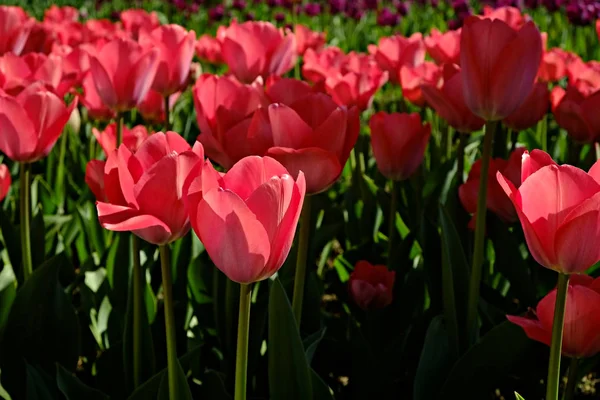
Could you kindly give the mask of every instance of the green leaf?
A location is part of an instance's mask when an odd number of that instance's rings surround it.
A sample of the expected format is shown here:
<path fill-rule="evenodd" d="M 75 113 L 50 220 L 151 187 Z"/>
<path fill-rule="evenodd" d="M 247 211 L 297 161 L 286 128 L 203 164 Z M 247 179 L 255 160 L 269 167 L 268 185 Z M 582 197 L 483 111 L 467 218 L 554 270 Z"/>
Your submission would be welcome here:
<path fill-rule="evenodd" d="M 465 339 L 467 338 L 466 331 L 466 314 L 468 300 L 469 278 L 469 269 L 466 257 L 456 229 L 444 206 L 439 204 L 439 215 L 441 228 L 442 246 L 442 277 L 444 312 L 446 329 L 450 339 L 450 349 L 456 360 L 466 347 Z"/>
<path fill-rule="evenodd" d="M 333 400 L 334 398 L 329 387 L 314 370 L 312 367 L 310 371 L 311 375 L 311 382 L 313 390 L 311 400 Z"/>
<path fill-rule="evenodd" d="M 12 269 L 8 268 L 4 268 L 0 273 L 0 340 L 1 340 L 5 325 L 6 325 L 10 311 L 16 297 L 17 289 L 17 283 Z"/>
<path fill-rule="evenodd" d="M 44 372 L 33 366 L 26 364 L 26 377 L 27 393 L 25 398 L 28 400 L 53 400 L 57 398 L 56 389 L 52 387 L 49 377 Z M 22 397 L 14 397 L 18 399 Z"/>
<path fill-rule="evenodd" d="M 22 269 L 20 268 L 22 261 L 21 256 L 20 231 L 10 222 L 10 218 L 0 206 L 0 229 L 5 244 L 9 259 L 16 273 Z"/>
<path fill-rule="evenodd" d="M 193 400 L 192 396 L 185 373 L 182 367 L 180 362 L 178 360 L 177 364 L 176 375 L 176 384 L 178 388 L 178 394 L 179 392 L 178 400 Z M 165 371 L 162 376 L 159 388 L 159 391 L 157 399 L 160 400 L 171 400 L 169 393 L 168 371 Z"/>
<path fill-rule="evenodd" d="M 268 362 L 270 398 L 274 400 L 304 400 L 311 399 L 312 393 L 311 374 L 291 306 L 284 289 L 278 278 L 271 282 L 269 305 L 268 338 Z"/>
<path fill-rule="evenodd" d="M 30 233 L 31 239 L 31 249 L 32 265 L 34 270 L 46 260 L 46 251 L 45 228 L 43 212 L 40 208 L 33 217 L 31 221 Z"/>
<path fill-rule="evenodd" d="M 214 400 L 229 400 L 232 398 L 226 390 L 222 374 L 213 370 L 209 370 L 205 375 L 202 382 L 201 390 L 203 394 L 203 398 Z"/>
<path fill-rule="evenodd" d="M 56 379 L 58 387 L 67 400 L 79 400 L 83 399 L 88 400 L 108 400 L 109 397 L 98 390 L 90 387 L 81 382 L 78 378 L 67 370 L 62 365 L 57 364 L 57 372 Z"/>
<path fill-rule="evenodd" d="M 303 343 L 305 350 L 307 362 L 310 364 L 312 361 L 315 352 L 320 342 L 324 338 L 326 331 L 325 327 L 316 332 L 309 336 L 304 339 Z"/>
<path fill-rule="evenodd" d="M 515 392 L 515 394 L 516 400 L 525 400 L 519 393 Z"/>

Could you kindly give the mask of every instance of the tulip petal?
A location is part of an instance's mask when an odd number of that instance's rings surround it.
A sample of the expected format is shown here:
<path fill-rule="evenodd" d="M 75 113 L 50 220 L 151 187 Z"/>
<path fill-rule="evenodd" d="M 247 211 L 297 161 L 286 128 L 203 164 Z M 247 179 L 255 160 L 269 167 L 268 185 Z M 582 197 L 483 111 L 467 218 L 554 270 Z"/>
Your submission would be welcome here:
<path fill-rule="evenodd" d="M 555 161 L 551 157 L 548 153 L 540 150 L 535 149 L 530 153 L 525 152 L 522 157 L 521 174 L 521 182 L 525 182 L 528 177 L 541 168 L 550 165 L 557 165 Z"/>
<path fill-rule="evenodd" d="M 102 64 L 95 56 L 90 56 L 90 69 L 94 84 L 98 95 L 106 107 L 111 108 L 115 108 L 118 103 L 118 97 L 111 77 Z"/>
<path fill-rule="evenodd" d="M 235 193 L 245 201 L 250 197 L 255 190 L 269 180 L 274 176 L 280 176 L 289 174 L 288 170 L 273 158 L 267 157 L 250 156 L 244 158 L 235 164 L 227 173 L 224 177 L 222 187 Z"/>
<path fill-rule="evenodd" d="M 134 209 L 101 202 L 97 202 L 98 217 L 101 225 L 106 229 L 114 231 L 130 231 L 148 242 L 155 244 L 163 244 L 172 235 L 168 226 L 152 215 L 144 215 Z"/>
<path fill-rule="evenodd" d="M 275 104 L 269 105 L 268 112 L 274 145 L 279 147 L 302 148 L 310 139 L 313 131 L 301 117 L 291 108 L 283 104 Z"/>
<path fill-rule="evenodd" d="M 92 160 L 87 163 L 86 167 L 85 176 L 85 181 L 97 200 L 102 201 L 106 201 L 106 197 L 104 191 L 104 174 L 105 162 L 100 160 Z"/>
<path fill-rule="evenodd" d="M 11 159 L 17 161 L 28 161 L 28 157 L 33 153 L 37 145 L 37 138 L 34 125 L 21 105 L 12 97 L 0 95 L 0 125 L 2 130 L 0 136 L 0 150 L 4 153 Z"/>
<path fill-rule="evenodd" d="M 541 323 L 540 321 L 534 319 L 514 316 L 507 315 L 507 319 L 511 322 L 521 327 L 525 332 L 527 336 L 531 339 L 545 344 L 549 346 L 551 341 L 551 331 L 546 329 Z"/>
<path fill-rule="evenodd" d="M 125 84 L 124 94 L 126 99 L 130 100 L 135 105 L 139 105 L 144 99 L 152 85 L 158 68 L 158 62 L 159 56 L 158 49 L 154 49 L 142 55 L 131 69 L 127 77 Z"/>

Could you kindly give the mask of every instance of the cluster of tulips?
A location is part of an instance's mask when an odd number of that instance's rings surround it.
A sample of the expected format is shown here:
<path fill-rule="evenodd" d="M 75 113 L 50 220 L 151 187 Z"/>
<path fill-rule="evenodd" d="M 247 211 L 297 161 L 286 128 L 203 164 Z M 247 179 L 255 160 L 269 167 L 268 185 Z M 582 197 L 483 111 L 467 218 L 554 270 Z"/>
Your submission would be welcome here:
<path fill-rule="evenodd" d="M 309 242 L 311 199 L 337 183 L 361 134 L 361 121 L 367 116 L 373 155 L 380 173 L 392 182 L 390 255 L 395 244 L 398 183 L 409 179 L 421 168 L 431 138 L 443 120 L 450 133 L 451 150 L 457 137 L 458 196 L 465 210 L 473 216 L 469 225 L 475 235 L 465 324 L 469 345 L 477 342 L 479 293 L 485 256 L 486 210 L 490 210 L 507 223 L 520 221 L 530 253 L 539 264 L 558 273 L 558 286 L 539 302 L 535 315 L 507 317 L 531 338 L 551 346 L 546 400 L 558 399 L 561 353 L 577 359 L 600 353 L 600 284 L 584 272 L 600 260 L 600 168 L 598 162 L 587 172 L 571 165 L 558 165 L 547 152 L 513 146 L 508 158 L 492 158 L 494 134 L 503 128 L 513 142 L 512 135 L 547 121 L 549 108 L 559 126 L 577 143 L 592 144 L 600 140 L 600 63 L 583 59 L 559 48 L 546 49 L 546 37 L 528 17 L 515 8 L 486 9 L 485 15 L 466 17 L 462 29 L 382 38 L 363 53 L 327 46 L 325 34 L 301 25 L 282 30 L 267 22 L 235 22 L 219 28 L 216 36 L 200 35 L 179 25 L 161 25 L 156 14 L 138 10 L 123 11 L 117 24 L 107 20 L 79 21 L 78 10 L 68 7 L 48 9 L 42 22 L 36 21 L 18 7 L 0 6 L 0 152 L 19 166 L 19 185 L 22 269 L 16 273 L 22 285 L 32 276 L 31 234 L 31 165 L 49 155 L 64 129 L 79 129 L 82 118 L 95 124 L 91 132 L 105 154 L 88 162 L 84 179 L 95 197 L 98 222 L 107 230 L 132 233 L 134 242 L 140 239 L 160 247 L 170 399 L 185 398 L 180 383 L 174 328 L 170 246 L 193 229 L 216 267 L 241 287 L 236 360 L 235 399 L 245 399 L 249 320 L 253 284 L 273 277 L 286 261 L 299 226 L 292 310 L 300 328 Z M 395 271 L 361 260 L 349 277 L 348 291 L 355 304 L 365 310 L 381 309 L 392 303 Z M 192 145 L 172 129 L 172 109 L 186 90 L 191 90 L 200 135 Z M 482 155 L 463 182 L 465 144 L 470 134 L 484 129 Z M 377 111 L 376 93 L 386 84 L 400 86 L 403 98 L 394 98 L 398 112 Z M 132 285 L 144 285 L 138 243 L 134 247 Z M 0 163 L 0 200 L 6 196 L 11 186 L 10 169 Z M 226 75 L 202 73 L 194 54 L 204 63 L 228 66 Z M 135 108 L 147 125 L 127 126 L 127 118 Z M 425 109 L 436 113 L 436 126 L 424 121 Z M 141 363 L 140 354 L 134 354 L 134 363 Z"/>

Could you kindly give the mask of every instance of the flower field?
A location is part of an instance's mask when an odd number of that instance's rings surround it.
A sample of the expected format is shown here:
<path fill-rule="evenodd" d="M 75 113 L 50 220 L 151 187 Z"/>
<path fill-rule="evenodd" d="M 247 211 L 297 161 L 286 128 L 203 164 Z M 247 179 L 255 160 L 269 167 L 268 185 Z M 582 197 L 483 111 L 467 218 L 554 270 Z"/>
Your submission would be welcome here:
<path fill-rule="evenodd" d="M 393 399 L 599 399 L 600 391 L 600 4 L 593 1 L 541 0 L 483 2 L 423 0 L 373 0 L 75 1 L 0 4 L 0 398 L 8 400 L 153 399 L 272 400 Z"/>

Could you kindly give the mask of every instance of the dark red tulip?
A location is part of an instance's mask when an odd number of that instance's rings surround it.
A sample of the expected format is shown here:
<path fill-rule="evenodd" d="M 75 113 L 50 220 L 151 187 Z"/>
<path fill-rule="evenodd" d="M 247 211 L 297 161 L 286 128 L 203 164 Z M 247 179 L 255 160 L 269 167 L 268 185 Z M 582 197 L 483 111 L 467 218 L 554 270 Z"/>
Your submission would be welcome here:
<path fill-rule="evenodd" d="M 350 275 L 348 284 L 350 296 L 357 305 L 364 310 L 368 310 L 379 309 L 385 307 L 391 303 L 393 299 L 393 289 L 395 278 L 395 271 L 389 271 L 385 265 L 373 265 L 366 261 L 359 261 L 355 266 L 354 270 Z"/>
<path fill-rule="evenodd" d="M 506 126 L 516 131 L 524 130 L 534 126 L 549 112 L 550 96 L 547 83 L 543 82 L 538 82 L 533 87 L 532 91 L 522 104 L 512 113 L 502 121 Z"/>

